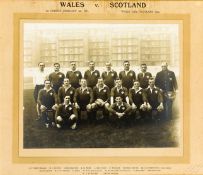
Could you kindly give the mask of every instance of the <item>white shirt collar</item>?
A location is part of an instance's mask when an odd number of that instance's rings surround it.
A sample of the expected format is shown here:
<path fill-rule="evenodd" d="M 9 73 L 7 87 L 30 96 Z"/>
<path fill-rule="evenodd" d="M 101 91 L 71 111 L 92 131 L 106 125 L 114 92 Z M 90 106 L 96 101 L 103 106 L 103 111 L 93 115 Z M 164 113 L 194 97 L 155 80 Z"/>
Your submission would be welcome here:
<path fill-rule="evenodd" d="M 102 88 L 99 87 L 97 83 L 96 87 L 99 89 L 105 89 L 103 88 L 108 87 L 104 84 Z"/>
<path fill-rule="evenodd" d="M 53 89 L 51 87 L 48 89 L 47 90 L 44 86 L 44 90 L 48 91 L 47 92 Z"/>
<path fill-rule="evenodd" d="M 134 89 L 136 93 L 140 91 L 141 90 L 143 89 L 140 87 L 139 88 L 137 91 L 133 86 L 132 89 Z"/>
<path fill-rule="evenodd" d="M 119 89 L 116 85 L 116 89 L 118 90 L 123 89 L 123 87 L 122 85 Z"/>
<path fill-rule="evenodd" d="M 110 70 L 106 70 L 107 73 L 115 71 L 112 69 Z"/>
<path fill-rule="evenodd" d="M 67 104 L 63 103 L 66 108 L 67 106 L 73 104 L 70 102 Z"/>
<path fill-rule="evenodd" d="M 119 108 L 120 107 L 124 105 L 123 101 L 119 106 L 117 102 L 116 104 Z"/>
<path fill-rule="evenodd" d="M 147 88 L 148 89 L 152 89 L 149 85 Z M 156 89 L 158 87 L 154 86 L 153 89 Z"/>
<path fill-rule="evenodd" d="M 85 88 L 81 87 L 80 88 L 81 91 L 83 92 L 88 89 L 87 85 Z"/>
<path fill-rule="evenodd" d="M 66 88 L 63 84 L 64 89 L 67 90 L 72 87 L 71 86 L 70 84 L 68 87 L 67 86 Z"/>

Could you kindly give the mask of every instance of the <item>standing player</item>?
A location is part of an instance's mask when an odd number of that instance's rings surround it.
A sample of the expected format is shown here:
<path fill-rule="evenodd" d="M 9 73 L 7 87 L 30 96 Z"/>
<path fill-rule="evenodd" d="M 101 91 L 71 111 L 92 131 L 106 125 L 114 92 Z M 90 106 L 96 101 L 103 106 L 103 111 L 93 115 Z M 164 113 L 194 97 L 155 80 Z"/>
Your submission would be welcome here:
<path fill-rule="evenodd" d="M 140 84 L 140 87 L 144 89 L 146 89 L 148 86 L 149 78 L 153 77 L 151 76 L 153 75 L 149 72 L 147 72 L 147 65 L 145 64 L 141 64 L 140 68 L 141 66 L 141 72 L 139 73 L 137 78 Z"/>
<path fill-rule="evenodd" d="M 107 62 L 106 65 L 106 72 L 105 70 L 102 74 L 102 77 L 104 81 L 104 84 L 108 86 L 110 90 L 116 85 L 114 84 L 116 79 L 117 79 L 118 75 L 117 77 L 117 72 L 113 70 L 112 70 L 111 66 L 112 66 L 110 62 Z"/>
<path fill-rule="evenodd" d="M 51 87 L 51 85 L 50 80 L 45 80 L 45 87 L 39 91 L 38 98 L 38 104 L 40 105 L 40 109 L 42 113 L 42 118 L 47 128 L 51 125 L 49 124 L 55 125 L 55 110 L 57 109 L 58 103 L 57 96 L 55 92 Z"/>
<path fill-rule="evenodd" d="M 132 107 L 132 112 L 135 113 L 136 119 L 144 118 L 145 117 L 144 114 L 145 109 L 146 111 L 147 104 L 147 100 L 145 90 L 140 87 L 140 83 L 137 81 L 135 81 L 133 86 L 129 91 L 129 100 Z"/>
<path fill-rule="evenodd" d="M 96 119 L 100 119 L 104 118 L 104 114 L 106 114 L 105 112 L 107 111 L 109 106 L 110 106 L 109 101 L 110 103 L 110 92 L 109 87 L 105 85 L 103 80 L 104 79 L 100 78 L 99 77 L 97 85 L 94 87 L 93 91 L 94 103 L 92 105 L 93 109 L 96 110 Z"/>
<path fill-rule="evenodd" d="M 110 99 L 111 105 L 115 102 L 115 98 L 118 96 L 119 96 L 121 97 L 123 102 L 127 102 L 129 105 L 129 101 L 128 92 L 127 88 L 123 87 L 122 85 L 122 81 L 120 79 L 116 79 L 115 84 L 115 88 L 114 86 L 111 90 Z"/>
<path fill-rule="evenodd" d="M 100 74 L 98 70 L 95 70 L 95 63 L 92 61 L 90 61 L 89 64 L 89 70 L 85 71 L 84 76 L 84 77 L 87 81 L 87 86 L 92 88 L 93 90 L 94 86 L 96 86 L 98 79 L 100 76 Z"/>
<path fill-rule="evenodd" d="M 133 83 L 136 79 L 136 75 L 134 71 L 130 70 L 130 65 L 129 61 L 124 61 L 123 66 L 124 64 L 124 70 L 119 73 L 119 77 L 122 81 L 122 85 L 128 89 L 129 90 L 133 85 Z"/>
<path fill-rule="evenodd" d="M 60 64 L 58 63 L 54 63 L 54 72 L 49 75 L 49 79 L 51 82 L 51 84 L 57 95 L 58 93 L 58 91 L 61 86 L 62 86 L 64 78 L 65 78 L 65 75 L 61 72 L 60 71 Z"/>
<path fill-rule="evenodd" d="M 72 129 L 76 129 L 77 127 L 77 117 L 76 110 L 74 106 L 71 102 L 70 100 L 70 96 L 65 96 L 63 102 L 64 100 L 64 103 L 59 105 L 59 106 L 56 113 L 56 126 L 57 128 L 70 127 Z"/>
<path fill-rule="evenodd" d="M 87 83 L 86 79 L 83 79 L 82 77 L 81 82 L 81 87 L 76 89 L 74 97 L 74 99 L 75 105 L 77 110 L 78 108 L 80 118 L 78 119 L 81 120 L 81 118 L 87 119 L 88 117 L 88 113 L 90 117 L 92 106 L 91 105 L 93 101 L 93 93 L 91 88 L 89 87 L 87 87 Z"/>
<path fill-rule="evenodd" d="M 149 112 L 150 118 L 157 120 L 160 120 L 160 115 L 164 108 L 163 105 L 163 97 L 162 93 L 159 88 L 155 87 L 155 82 L 154 78 L 150 78 L 149 81 L 149 86 L 146 90 L 146 94 L 148 103 L 147 104 L 147 108 Z"/>
<path fill-rule="evenodd" d="M 42 62 L 39 62 L 38 65 L 39 68 L 37 72 L 34 73 L 33 80 L 33 84 L 35 85 L 34 92 L 34 97 L 36 104 L 37 113 L 38 117 L 37 116 L 36 120 L 39 120 L 41 115 L 41 110 L 40 112 L 39 104 L 37 102 L 38 94 L 40 90 L 44 88 L 44 82 L 47 76 L 44 70 L 45 66 L 46 65 Z"/>
<path fill-rule="evenodd" d="M 172 116 L 172 107 L 173 101 L 175 98 L 175 93 L 177 89 L 178 88 L 176 79 L 175 74 L 173 71 L 168 70 L 168 64 L 165 62 L 163 62 L 162 65 L 162 71 L 158 72 L 155 79 L 155 85 L 160 88 L 163 92 L 164 97 L 164 101 L 165 115 L 166 119 L 170 119 Z"/>
<path fill-rule="evenodd" d="M 80 81 L 82 77 L 82 76 L 81 72 L 76 69 L 76 63 L 75 61 L 71 61 L 71 70 L 67 72 L 66 77 L 67 78 L 68 78 L 72 87 L 76 89 L 79 87 L 80 87 Z"/>
<path fill-rule="evenodd" d="M 71 103 L 73 103 L 74 94 L 75 92 L 75 88 L 74 88 L 71 86 L 68 78 L 64 78 L 64 82 L 62 87 L 59 88 L 58 92 L 58 96 L 59 104 L 62 104 L 64 102 L 64 98 L 65 96 L 69 96 L 70 98 Z"/>

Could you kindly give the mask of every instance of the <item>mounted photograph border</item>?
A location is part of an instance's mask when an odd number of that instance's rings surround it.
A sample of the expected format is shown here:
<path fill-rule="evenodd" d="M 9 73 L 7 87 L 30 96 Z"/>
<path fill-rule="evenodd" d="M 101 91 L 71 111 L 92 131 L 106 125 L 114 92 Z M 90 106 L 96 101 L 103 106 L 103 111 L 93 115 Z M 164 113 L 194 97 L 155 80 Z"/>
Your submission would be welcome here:
<path fill-rule="evenodd" d="M 189 100 L 190 94 L 189 86 L 190 78 L 189 80 L 190 66 L 190 16 L 187 14 L 179 15 L 181 14 L 177 14 L 135 15 L 114 15 L 114 16 L 105 14 L 97 15 L 93 14 L 89 15 L 63 14 L 20 13 L 16 13 L 13 17 L 14 25 L 14 51 L 13 60 L 14 64 L 13 71 L 13 75 L 14 79 L 13 84 L 13 100 L 14 104 L 13 109 L 13 162 L 16 163 L 92 163 L 137 163 L 188 163 L 190 159 L 190 141 L 189 137 L 190 129 L 189 130 L 190 112 Z M 22 22 L 27 20 L 34 20 L 39 21 L 41 20 L 50 22 L 51 21 L 58 21 L 71 20 L 79 22 L 85 20 L 85 21 L 94 22 L 94 21 L 101 22 L 105 21 L 112 22 L 125 21 L 127 24 L 134 20 L 141 22 L 145 20 L 150 21 L 158 21 L 162 20 L 166 22 L 177 21 L 181 21 L 183 33 L 182 34 L 182 48 L 181 46 L 182 58 L 181 68 L 182 76 L 182 86 L 181 86 L 183 95 L 181 100 L 183 108 L 183 154 L 180 156 L 131 156 L 106 156 L 104 157 L 92 155 L 86 156 L 53 156 L 55 157 L 42 156 L 21 156 L 20 153 L 20 144 L 21 138 L 20 125 L 21 127 L 20 118 L 20 114 L 22 114 L 22 101 L 23 93 L 21 90 L 21 83 L 23 78 L 21 72 L 22 64 L 21 45 L 21 26 Z"/>

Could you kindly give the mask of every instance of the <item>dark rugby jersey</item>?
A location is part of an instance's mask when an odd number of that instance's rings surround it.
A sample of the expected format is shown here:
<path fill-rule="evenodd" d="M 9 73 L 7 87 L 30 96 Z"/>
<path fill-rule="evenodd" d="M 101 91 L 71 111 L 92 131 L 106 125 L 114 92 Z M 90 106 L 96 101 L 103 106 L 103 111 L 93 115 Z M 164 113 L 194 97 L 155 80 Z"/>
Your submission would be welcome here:
<path fill-rule="evenodd" d="M 82 91 L 82 88 L 77 88 L 75 92 L 74 98 L 74 102 L 77 102 L 81 109 L 82 110 L 86 110 L 86 107 L 88 104 L 93 102 L 93 93 L 91 88 L 89 87 L 86 88 L 86 89 Z"/>
<path fill-rule="evenodd" d="M 108 72 L 106 71 L 105 71 L 102 73 L 102 77 L 104 81 L 105 86 L 106 85 L 111 89 L 115 86 L 114 83 L 114 82 L 118 76 L 117 77 L 117 72 L 116 72 L 112 70 Z"/>
<path fill-rule="evenodd" d="M 75 108 L 73 104 L 71 103 L 67 104 L 69 105 L 61 104 L 60 104 L 57 110 L 57 116 L 61 116 L 63 118 L 69 119 L 69 118 L 72 114 L 76 114 Z"/>
<path fill-rule="evenodd" d="M 49 75 L 49 80 L 50 80 L 54 90 L 55 90 L 56 93 L 58 93 L 59 86 L 60 87 L 61 87 L 63 83 L 63 81 L 65 77 L 65 75 L 61 72 L 56 72 L 58 73 L 54 72 Z"/>
<path fill-rule="evenodd" d="M 93 88 L 95 86 L 96 86 L 98 79 L 100 76 L 100 74 L 98 70 L 94 70 L 92 73 L 90 70 L 87 70 L 86 72 L 85 70 L 84 77 L 87 81 L 87 86 Z"/>
<path fill-rule="evenodd" d="M 121 113 L 126 113 L 130 112 L 131 108 L 130 105 L 126 104 L 128 103 L 122 102 L 122 104 L 120 106 L 116 103 L 113 104 L 109 109 L 110 112 L 114 114 L 116 114 L 116 112 Z"/>
<path fill-rule="evenodd" d="M 102 99 L 104 101 L 109 101 L 110 94 L 110 90 L 109 90 L 108 86 L 104 86 L 103 88 L 99 90 L 99 89 L 96 85 L 93 90 L 93 93 L 94 101 L 98 99 Z"/>
<path fill-rule="evenodd" d="M 138 80 L 140 84 L 140 87 L 145 89 L 146 88 L 148 87 L 149 78 L 152 77 L 152 74 L 149 72 L 142 73 L 142 72 L 138 74 Z"/>
<path fill-rule="evenodd" d="M 144 89 L 140 88 L 140 89 L 136 91 L 134 88 L 131 88 L 129 91 L 129 98 L 130 104 L 134 103 L 138 108 L 145 102 L 147 101 L 146 96 Z"/>
<path fill-rule="evenodd" d="M 118 90 L 117 87 L 113 87 L 111 90 L 111 97 L 113 97 L 114 98 L 114 102 L 115 102 L 115 98 L 117 97 L 118 96 L 122 97 L 123 101 L 126 102 L 126 97 L 128 96 L 128 92 L 127 88 L 123 87 Z"/>
<path fill-rule="evenodd" d="M 58 93 L 59 103 L 63 103 L 64 101 L 64 97 L 66 96 L 70 96 L 70 100 L 72 104 L 73 102 L 74 96 L 75 90 L 76 89 L 70 86 L 66 91 L 64 86 L 62 86 L 61 88 L 60 86 Z"/>
<path fill-rule="evenodd" d="M 79 83 L 82 77 L 82 75 L 80 71 L 68 71 L 66 75 L 66 78 L 68 78 L 72 87 L 76 88 L 80 87 L 80 84 Z"/>
<path fill-rule="evenodd" d="M 125 71 L 121 71 L 119 74 L 119 77 L 122 81 L 122 85 L 128 89 L 132 88 L 133 84 L 133 83 L 136 79 L 136 75 L 134 71 L 130 70 L 131 71 L 128 71 L 127 76 Z"/>
<path fill-rule="evenodd" d="M 38 102 L 40 105 L 44 105 L 46 108 L 51 109 L 53 105 L 56 105 L 54 104 L 58 103 L 57 96 L 54 90 L 51 88 L 50 90 L 46 91 L 45 89 L 41 89 L 39 92 L 38 98 Z"/>
<path fill-rule="evenodd" d="M 163 103 L 163 97 L 161 92 L 159 88 L 154 87 L 152 91 L 152 93 L 149 87 L 146 89 L 146 94 L 148 103 L 152 106 L 152 109 L 156 109 L 160 104 L 162 101 Z"/>

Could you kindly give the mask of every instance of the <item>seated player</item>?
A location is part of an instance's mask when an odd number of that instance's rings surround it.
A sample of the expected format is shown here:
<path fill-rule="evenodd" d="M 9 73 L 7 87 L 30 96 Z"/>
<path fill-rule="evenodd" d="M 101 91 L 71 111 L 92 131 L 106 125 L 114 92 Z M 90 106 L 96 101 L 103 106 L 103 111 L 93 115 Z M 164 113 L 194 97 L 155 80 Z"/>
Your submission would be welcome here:
<path fill-rule="evenodd" d="M 67 78 L 70 80 L 70 83 L 72 87 L 76 89 L 76 88 L 80 87 L 80 81 L 82 77 L 82 75 L 80 71 L 76 69 L 76 63 L 75 61 L 71 61 L 71 70 L 67 72 L 66 77 Z"/>
<path fill-rule="evenodd" d="M 100 75 L 99 71 L 95 69 L 95 63 L 92 61 L 90 61 L 89 64 L 89 70 L 85 71 L 84 75 L 84 79 L 88 80 L 87 81 L 87 86 L 92 88 L 93 90 L 94 86 L 96 86 L 98 79 L 100 76 Z"/>
<path fill-rule="evenodd" d="M 57 96 L 55 92 L 51 87 L 51 83 L 50 80 L 45 80 L 44 85 L 45 83 L 45 87 L 39 91 L 38 98 L 38 104 L 40 105 L 40 109 L 42 114 L 42 118 L 47 128 L 52 124 L 54 127 L 55 123 L 55 112 L 57 108 L 58 104 L 58 101 Z"/>
<path fill-rule="evenodd" d="M 131 110 L 131 106 L 128 104 L 124 102 L 123 101 L 121 96 L 116 96 L 115 99 L 115 103 L 109 107 L 109 113 L 110 111 L 109 119 L 112 124 L 118 126 L 120 126 L 124 124 L 124 122 L 128 121 L 128 120 L 130 117 Z"/>
<path fill-rule="evenodd" d="M 110 99 L 111 106 L 115 101 L 115 97 L 117 96 L 121 96 L 123 101 L 123 102 L 127 102 L 129 105 L 129 101 L 128 92 L 127 88 L 123 87 L 122 84 L 122 80 L 121 80 L 117 78 L 115 81 L 115 88 L 114 86 L 111 90 Z"/>
<path fill-rule="evenodd" d="M 163 110 L 164 109 L 163 104 L 163 97 L 162 93 L 159 88 L 155 87 L 155 82 L 154 78 L 150 78 L 149 81 L 149 86 L 146 90 L 147 102 L 148 100 L 147 105 L 147 109 L 149 112 L 150 118 L 152 118 L 154 120 L 160 120 L 161 114 L 161 113 Z"/>
<path fill-rule="evenodd" d="M 71 86 L 68 78 L 65 78 L 63 84 L 63 86 L 59 88 L 58 95 L 59 104 L 62 104 L 64 101 L 64 97 L 68 95 L 69 97 L 70 95 L 70 99 L 71 103 L 73 103 L 74 93 L 75 93 L 75 89 Z"/>
<path fill-rule="evenodd" d="M 127 88 L 129 90 L 133 85 L 133 83 L 136 79 L 136 75 L 134 71 L 132 70 L 130 70 L 130 63 L 129 61 L 125 61 L 123 62 L 124 70 L 119 73 L 119 77 L 122 81 L 122 86 Z"/>
<path fill-rule="evenodd" d="M 133 86 L 129 91 L 129 99 L 132 109 L 133 116 L 135 112 L 136 119 L 144 118 L 144 113 L 145 115 L 144 111 L 146 111 L 147 103 L 146 95 L 145 90 L 140 87 L 140 83 L 137 81 L 135 81 Z"/>
<path fill-rule="evenodd" d="M 67 95 L 66 97 L 65 95 L 63 102 L 64 100 L 63 104 L 60 104 L 56 112 L 56 126 L 57 128 L 61 128 L 70 127 L 72 129 L 76 129 L 77 127 L 77 115 L 76 110 L 73 104 L 73 102 L 72 104 L 70 100 L 71 98 L 71 97 Z"/>
<path fill-rule="evenodd" d="M 111 105 L 109 104 L 110 98 L 110 91 L 108 87 L 104 84 L 104 80 L 101 78 L 99 78 L 98 81 L 97 85 L 94 87 L 93 92 L 94 103 L 92 105 L 93 109 L 96 110 L 96 119 L 98 120 L 104 118 L 104 114 L 107 114 L 108 107 Z"/>
<path fill-rule="evenodd" d="M 114 83 L 118 76 L 117 77 L 117 72 L 113 70 L 112 70 L 111 66 L 112 66 L 110 62 L 107 62 L 106 65 L 106 71 L 105 71 L 102 73 L 102 77 L 104 81 L 104 84 L 108 86 L 110 90 L 115 86 Z"/>
<path fill-rule="evenodd" d="M 89 87 L 87 87 L 87 81 L 85 79 L 81 79 L 81 87 L 76 89 L 74 97 L 74 100 L 75 106 L 79 113 L 79 122 L 82 118 L 83 119 L 87 120 L 88 116 L 90 116 L 92 107 L 92 105 L 91 105 L 93 101 L 93 93 L 91 88 Z"/>
<path fill-rule="evenodd" d="M 65 75 L 61 72 L 60 71 L 60 64 L 58 63 L 54 63 L 54 72 L 53 72 L 49 75 L 49 79 L 51 83 L 52 87 L 57 95 L 58 93 L 58 91 L 61 86 L 62 86 L 64 78 L 65 78 Z"/>

